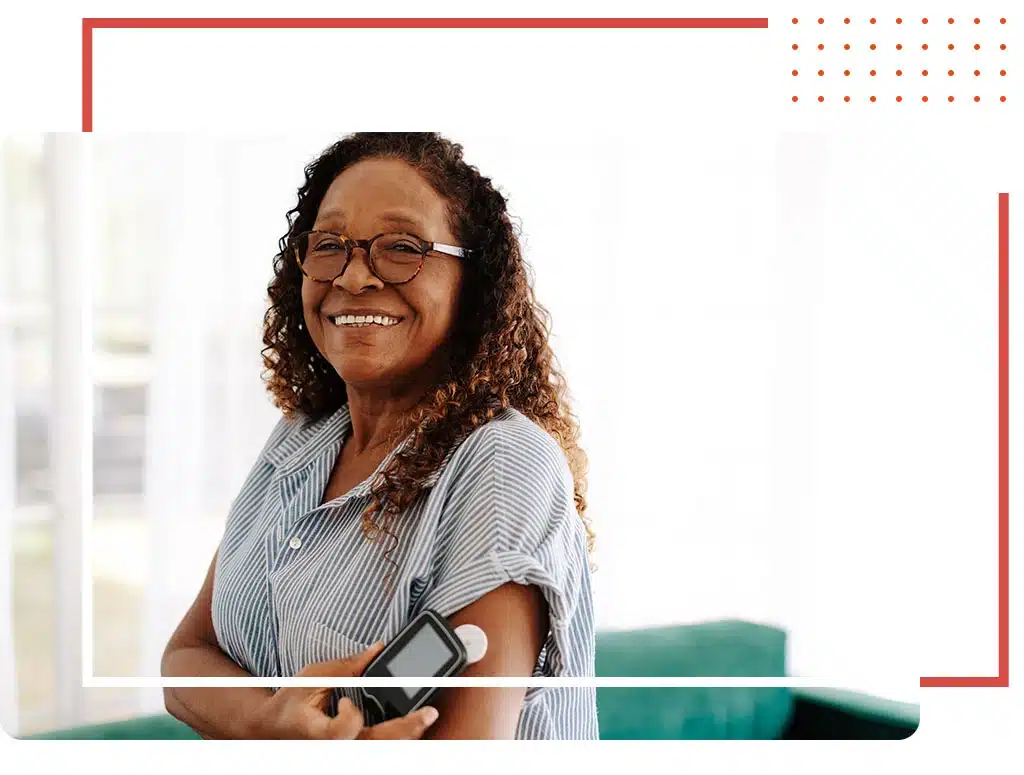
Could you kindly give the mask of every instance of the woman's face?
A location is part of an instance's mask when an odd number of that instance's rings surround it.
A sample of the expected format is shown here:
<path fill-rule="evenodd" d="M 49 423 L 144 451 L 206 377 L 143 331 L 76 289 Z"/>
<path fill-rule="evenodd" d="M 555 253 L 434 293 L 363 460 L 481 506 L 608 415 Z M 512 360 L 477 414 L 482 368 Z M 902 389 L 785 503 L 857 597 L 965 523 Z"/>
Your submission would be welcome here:
<path fill-rule="evenodd" d="M 453 326 L 462 279 L 461 259 L 434 252 L 428 254 L 418 275 L 406 284 L 387 285 L 370 272 L 366 251 L 356 247 L 344 274 L 332 283 L 316 282 L 303 276 L 302 299 L 305 323 L 317 348 L 348 386 L 388 388 L 398 391 L 406 384 L 414 384 L 437 365 L 440 350 Z M 448 226 L 446 203 L 413 166 L 396 159 L 366 159 L 350 166 L 335 179 L 320 204 L 313 229 L 340 233 L 352 239 L 368 239 L 380 233 L 396 232 L 412 233 L 428 241 L 457 244 Z M 397 325 L 340 325 L 339 315 L 383 316 L 398 319 Z"/>

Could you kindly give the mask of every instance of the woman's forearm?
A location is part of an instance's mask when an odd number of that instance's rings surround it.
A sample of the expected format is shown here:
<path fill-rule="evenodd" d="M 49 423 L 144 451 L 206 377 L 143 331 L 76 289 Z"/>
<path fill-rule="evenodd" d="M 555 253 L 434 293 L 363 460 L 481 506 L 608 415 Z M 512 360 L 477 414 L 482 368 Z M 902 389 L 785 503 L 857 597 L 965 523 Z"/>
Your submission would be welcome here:
<path fill-rule="evenodd" d="M 256 736 L 252 721 L 257 718 L 259 709 L 272 695 L 272 690 L 258 687 L 220 688 L 179 688 L 169 687 L 164 689 L 165 706 L 169 713 L 207 739 L 242 739 Z M 203 642 L 170 645 L 164 655 L 160 670 L 164 677 L 194 677 L 198 676 L 251 677 L 215 645 Z"/>

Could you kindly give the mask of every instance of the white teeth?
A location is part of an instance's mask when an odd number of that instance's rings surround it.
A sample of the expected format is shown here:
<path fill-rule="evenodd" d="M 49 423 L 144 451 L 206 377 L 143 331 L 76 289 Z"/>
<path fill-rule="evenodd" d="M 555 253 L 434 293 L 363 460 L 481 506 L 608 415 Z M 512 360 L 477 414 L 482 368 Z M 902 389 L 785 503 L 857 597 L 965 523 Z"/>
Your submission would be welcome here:
<path fill-rule="evenodd" d="M 370 325 L 376 325 L 384 327 L 389 327 L 398 323 L 399 319 L 388 316 L 365 316 L 345 315 L 330 318 L 331 322 L 337 326 L 364 327 Z"/>

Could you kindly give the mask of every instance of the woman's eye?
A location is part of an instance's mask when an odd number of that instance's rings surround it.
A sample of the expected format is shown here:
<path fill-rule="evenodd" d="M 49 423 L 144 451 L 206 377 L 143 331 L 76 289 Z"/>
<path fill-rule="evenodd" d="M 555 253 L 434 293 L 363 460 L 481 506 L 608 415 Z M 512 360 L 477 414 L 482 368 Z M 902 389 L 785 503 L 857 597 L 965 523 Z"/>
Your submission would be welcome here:
<path fill-rule="evenodd" d="M 407 243 L 397 243 L 389 248 L 389 250 L 394 251 L 403 252 L 418 253 L 420 252 L 417 247 Z"/>
<path fill-rule="evenodd" d="M 342 245 L 339 243 L 331 241 L 324 241 L 317 244 L 313 247 L 313 251 L 318 253 L 323 252 L 330 252 L 344 249 Z"/>

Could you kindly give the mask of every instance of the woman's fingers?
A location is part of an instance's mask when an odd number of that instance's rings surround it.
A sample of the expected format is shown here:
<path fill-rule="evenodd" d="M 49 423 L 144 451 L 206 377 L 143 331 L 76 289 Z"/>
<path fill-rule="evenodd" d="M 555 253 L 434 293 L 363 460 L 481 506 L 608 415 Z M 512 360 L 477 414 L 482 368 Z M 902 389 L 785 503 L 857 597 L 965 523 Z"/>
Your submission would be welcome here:
<path fill-rule="evenodd" d="M 341 659 L 331 660 L 309 664 L 298 673 L 296 677 L 358 677 L 383 648 L 383 643 L 377 643 L 360 653 Z M 329 687 L 316 688 L 300 687 L 282 687 L 279 692 L 283 699 L 302 701 L 325 712 L 333 689 Z"/>
<path fill-rule="evenodd" d="M 434 708 L 428 706 L 413 712 L 403 717 L 369 727 L 365 727 L 359 735 L 359 739 L 419 739 L 438 718 L 438 711 Z"/>
<path fill-rule="evenodd" d="M 339 701 L 337 715 L 332 718 L 321 711 L 309 705 L 294 708 L 290 718 L 289 731 L 286 736 L 291 739 L 356 739 L 364 726 L 363 713 L 345 698 Z"/>
<path fill-rule="evenodd" d="M 267 725 L 288 737 L 320 739 L 352 739 L 365 736 L 363 713 L 347 698 L 340 698 L 336 714 L 332 719 L 327 714 L 333 687 L 281 687 L 271 702 L 268 712 L 273 724 Z M 377 643 L 362 652 L 345 658 L 314 663 L 306 666 L 296 675 L 303 678 L 356 677 L 361 675 L 372 660 L 382 651 L 384 643 Z M 420 736 L 436 717 L 436 711 L 433 717 L 420 715 L 405 723 L 385 728 L 378 736 L 383 738 Z"/>
<path fill-rule="evenodd" d="M 347 740 L 356 739 L 364 728 L 364 720 L 363 713 L 345 696 L 339 700 L 336 716 L 329 720 L 327 735 L 328 739 L 342 739 Z"/>

